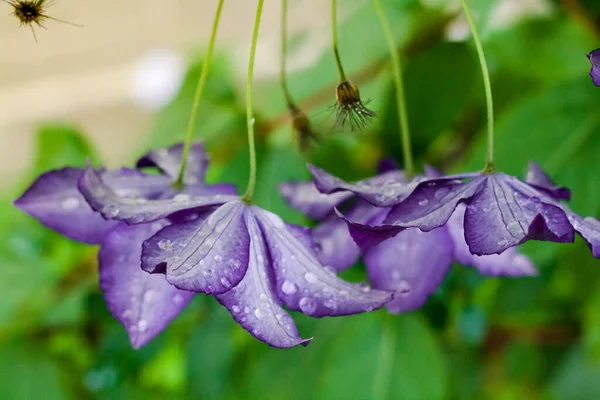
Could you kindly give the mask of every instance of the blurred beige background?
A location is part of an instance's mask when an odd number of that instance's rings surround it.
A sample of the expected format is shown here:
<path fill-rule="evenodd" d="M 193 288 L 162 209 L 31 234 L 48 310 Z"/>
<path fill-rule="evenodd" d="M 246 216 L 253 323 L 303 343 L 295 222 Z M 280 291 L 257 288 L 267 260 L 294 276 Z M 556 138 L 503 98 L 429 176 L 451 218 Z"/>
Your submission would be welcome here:
<path fill-rule="evenodd" d="M 62 0 L 48 10 L 48 14 L 57 18 L 84 25 L 82 29 L 52 21 L 46 22 L 47 30 L 36 29 L 38 44 L 28 27 L 19 28 L 18 20 L 9 14 L 12 10 L 8 4 L 0 1 L 0 184 L 4 185 L 18 178 L 21 171 L 25 171 L 35 149 L 35 127 L 41 121 L 61 121 L 72 122 L 84 129 L 109 166 L 127 158 L 149 123 L 152 111 L 136 103 L 132 85 L 140 69 L 140 60 L 159 49 L 169 49 L 186 57 L 192 50 L 206 47 L 218 0 L 150 0 L 142 1 L 104 0 Z M 250 0 L 229 0 L 225 2 L 217 44 L 218 49 L 227 50 L 235 65 L 231 68 L 238 72 L 240 86 L 244 79 L 256 3 Z M 290 0 L 290 31 L 307 31 L 309 46 L 294 58 L 310 63 L 310 53 L 317 55 L 322 47 L 327 45 L 329 24 L 329 4 L 320 0 Z M 278 66 L 280 1 L 266 0 L 256 66 L 258 78 L 276 73 Z M 302 66 L 290 59 L 292 66 Z"/>

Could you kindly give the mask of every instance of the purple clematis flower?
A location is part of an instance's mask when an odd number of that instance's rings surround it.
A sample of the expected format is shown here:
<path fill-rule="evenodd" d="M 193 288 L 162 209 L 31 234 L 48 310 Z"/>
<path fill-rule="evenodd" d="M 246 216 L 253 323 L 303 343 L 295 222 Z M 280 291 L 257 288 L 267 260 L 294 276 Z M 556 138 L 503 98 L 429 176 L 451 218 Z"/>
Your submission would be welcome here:
<path fill-rule="evenodd" d="M 536 271 L 528 258 L 518 253 L 513 247 L 498 255 L 475 256 L 470 253 L 464 238 L 463 227 L 464 206 L 461 204 L 447 225 L 424 233 L 416 228 L 405 229 L 392 235 L 385 231 L 385 237 L 371 240 L 375 227 L 370 232 L 368 240 L 358 241 L 364 249 L 364 260 L 369 277 L 376 288 L 395 291 L 396 295 L 387 305 L 388 311 L 394 313 L 409 311 L 421 307 L 440 285 L 449 271 L 453 261 L 476 267 L 483 275 L 502 276 L 520 276 L 535 275 Z M 362 253 L 351 237 L 345 224 L 348 223 L 351 229 L 355 226 L 375 226 L 384 221 L 392 208 L 374 206 L 361 199 L 357 199 L 350 191 L 342 191 L 327 195 L 320 193 L 311 182 L 292 182 L 281 185 L 281 193 L 292 207 L 302 210 L 321 210 L 318 214 L 308 215 L 322 222 L 312 231 L 316 242 L 322 246 L 318 254 L 319 260 L 339 270 L 344 269 L 357 262 Z M 381 175 L 358 183 L 366 192 L 373 182 L 389 181 L 391 185 L 399 185 L 402 181 L 402 172 L 394 169 L 386 159 L 380 165 L 380 171 L 386 171 Z M 321 171 L 321 177 L 330 182 L 346 185 L 336 178 Z M 334 206 L 344 211 L 345 218 L 341 218 L 334 213 Z M 400 199 L 405 188 L 389 195 Z M 336 243 L 337 252 L 329 252 L 330 243 Z M 368 193 L 376 197 L 378 193 Z M 324 213 L 328 207 L 329 214 Z"/>
<path fill-rule="evenodd" d="M 99 255 L 100 286 L 111 313 L 127 329 L 132 345 L 136 348 L 143 346 L 165 328 L 188 304 L 195 293 L 178 289 L 168 283 L 163 276 L 151 275 L 141 269 L 141 254 L 143 242 L 159 230 L 172 222 L 166 218 L 153 223 L 130 226 L 122 222 L 107 220 L 92 210 L 78 189 L 77 184 L 85 170 L 81 168 L 64 168 L 41 175 L 14 204 L 39 220 L 45 225 L 74 240 L 92 244 L 101 244 Z M 235 195 L 235 187 L 226 184 L 208 186 L 203 183 L 208 162 L 202 144 L 192 145 L 183 187 L 179 190 L 173 187 L 181 160 L 182 144 L 151 152 L 138 161 L 138 167 L 156 167 L 162 172 L 158 175 L 151 175 L 137 169 L 97 170 L 112 192 L 122 196 L 136 196 L 139 206 L 150 199 L 180 199 L 192 195 Z"/>
<path fill-rule="evenodd" d="M 593 84 L 596 86 L 600 86 L 600 49 L 596 49 L 587 54 L 587 56 L 590 61 L 592 65 L 591 69 L 589 74 L 592 79 Z"/>
<path fill-rule="evenodd" d="M 501 173 L 476 173 L 413 181 L 405 185 L 395 184 L 384 186 L 345 183 L 317 168 L 311 167 L 317 187 L 323 192 L 330 193 L 342 190 L 349 190 L 375 205 L 392 207 L 383 222 L 376 227 L 358 223 L 351 226 L 351 232 L 358 243 L 364 241 L 381 240 L 409 227 L 416 227 L 423 231 L 430 231 L 446 224 L 460 204 L 465 203 L 464 230 L 470 253 L 480 255 L 499 254 L 509 248 L 531 240 L 562 242 L 573 242 L 575 232 L 579 233 L 588 243 L 596 255 L 599 235 L 597 220 L 590 218 L 582 219 L 559 201 L 568 198 L 568 190 L 556 187 L 545 173 L 537 165 L 531 164 L 527 182 Z"/>
<path fill-rule="evenodd" d="M 311 339 L 301 339 L 291 317 L 283 307 L 315 317 L 348 315 L 373 310 L 382 306 L 392 298 L 391 292 L 370 289 L 363 285 L 346 283 L 319 263 L 314 254 L 314 243 L 307 229 L 285 223 L 277 216 L 254 205 L 247 204 L 238 197 L 226 195 L 204 196 L 189 195 L 179 198 L 147 200 L 136 197 L 119 197 L 103 179 L 102 174 L 89 167 L 79 181 L 79 189 L 93 209 L 108 219 L 124 221 L 132 226 L 153 224 L 167 218 L 178 218 L 172 224 L 164 227 L 143 242 L 141 255 L 142 267 L 145 271 L 157 274 L 179 290 L 211 294 L 229 310 L 235 320 L 255 337 L 274 347 L 286 348 L 300 344 L 307 345 Z"/>

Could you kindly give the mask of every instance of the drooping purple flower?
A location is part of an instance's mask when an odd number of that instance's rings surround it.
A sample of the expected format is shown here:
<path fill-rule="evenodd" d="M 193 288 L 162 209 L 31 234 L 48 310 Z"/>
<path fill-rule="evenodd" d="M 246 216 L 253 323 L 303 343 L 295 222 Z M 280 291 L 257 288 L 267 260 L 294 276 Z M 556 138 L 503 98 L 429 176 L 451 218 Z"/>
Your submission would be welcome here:
<path fill-rule="evenodd" d="M 374 206 L 351 195 L 346 191 L 335 192 L 335 197 L 344 194 L 345 202 L 329 201 L 310 183 L 293 182 L 281 185 L 281 192 L 290 205 L 299 209 L 314 209 L 318 203 L 321 207 L 321 222 L 313 231 L 313 235 L 317 236 L 317 232 L 330 231 L 330 239 L 321 236 L 315 241 L 323 243 L 334 240 L 338 248 L 344 250 L 332 254 L 322 248 L 318 258 L 325 264 L 335 266 L 341 264 L 347 267 L 355 263 L 361 255 L 361 251 L 352 240 L 347 230 L 340 228 L 338 232 L 328 227 L 334 226 L 333 221 L 336 217 L 338 222 L 343 219 L 333 213 L 334 205 L 343 211 L 351 230 L 356 226 L 369 228 L 367 236 L 362 240 L 355 235 L 361 247 L 365 248 L 364 259 L 369 277 L 376 288 L 395 291 L 395 298 L 387 304 L 388 311 L 394 313 L 409 311 L 421 307 L 432 293 L 436 290 L 447 274 L 454 259 L 465 265 L 474 265 L 483 275 L 506 276 L 516 276 L 535 275 L 536 271 L 529 259 L 511 248 L 499 255 L 475 256 L 470 253 L 462 232 L 464 211 L 464 205 L 459 208 L 447 225 L 424 233 L 414 227 L 390 234 L 384 230 L 382 238 L 371 239 L 377 235 L 377 225 L 384 220 L 391 208 Z M 379 196 L 364 183 L 389 179 L 392 167 L 385 162 L 385 178 L 376 177 L 363 181 L 358 185 L 370 195 Z M 341 181 L 323 171 L 312 169 L 318 171 L 322 180 L 339 184 Z M 399 187 L 401 174 L 396 170 L 396 179 L 391 184 L 399 188 L 394 196 L 407 189 Z M 302 196 L 293 196 L 300 191 L 290 189 L 302 187 Z M 329 204 L 331 214 L 325 215 L 325 204 Z M 345 187 L 354 188 L 351 184 L 342 183 Z M 348 248 L 355 248 L 356 252 L 348 252 Z"/>
<path fill-rule="evenodd" d="M 78 183 L 80 190 L 91 206 L 106 218 L 125 221 L 130 224 L 149 224 L 185 211 L 190 216 L 165 227 L 144 242 L 142 249 L 142 268 L 147 272 L 164 274 L 168 282 L 178 289 L 211 294 L 229 310 L 235 320 L 254 336 L 274 347 L 289 347 L 310 342 L 301 338 L 291 317 L 283 307 L 315 317 L 355 314 L 379 308 L 391 299 L 391 293 L 368 289 L 361 285 L 347 283 L 322 266 L 315 257 L 312 238 L 308 230 L 284 223 L 278 216 L 233 196 L 218 195 L 209 197 L 192 195 L 182 198 L 147 200 L 140 202 L 138 197 L 118 197 L 103 180 L 98 172 L 89 167 Z"/>
<path fill-rule="evenodd" d="M 590 61 L 592 65 L 591 69 L 589 73 L 595 86 L 600 86 L 600 49 L 596 49 L 587 54 L 587 56 Z"/>
<path fill-rule="evenodd" d="M 72 239 L 93 244 L 101 244 L 99 255 L 100 286 L 111 313 L 127 329 L 132 345 L 136 348 L 143 346 L 166 327 L 174 317 L 178 315 L 189 302 L 194 293 L 178 289 L 167 282 L 164 276 L 151 275 L 141 269 L 141 254 L 143 242 L 159 230 L 172 222 L 168 219 L 163 219 L 150 224 L 128 226 L 122 222 L 105 219 L 91 208 L 78 189 L 77 184 L 84 173 L 84 168 L 64 168 L 41 175 L 14 204 L 40 221 L 45 225 Z M 182 146 L 178 145 L 169 148 L 156 150 L 143 157 L 138 163 L 138 167 L 156 167 L 162 172 L 157 176 L 135 169 L 101 170 L 97 171 L 113 194 L 123 197 L 136 196 L 139 208 L 147 201 L 154 199 L 181 199 L 192 195 L 217 195 L 230 196 L 236 193 L 233 185 L 218 185 L 208 186 L 204 184 L 204 175 L 208 164 L 203 146 L 195 143 L 192 147 L 182 188 L 175 188 L 173 184 L 176 178 L 180 162 Z M 107 209 L 106 213 L 115 213 L 114 209 Z"/>
<path fill-rule="evenodd" d="M 573 242 L 575 230 L 589 242 L 594 240 L 593 229 L 589 229 L 592 219 L 585 224 L 578 222 L 580 218 L 559 201 L 569 196 L 567 189 L 557 188 L 540 168 L 532 164 L 529 175 L 531 183 L 500 173 L 484 173 L 457 175 L 433 179 L 427 179 L 409 183 L 404 190 L 405 198 L 394 203 L 393 198 L 400 189 L 372 185 L 367 187 L 359 184 L 332 184 L 332 179 L 327 177 L 325 172 L 312 167 L 312 171 L 318 186 L 324 192 L 350 190 L 374 204 L 393 207 L 386 218 L 378 228 L 354 226 L 355 239 L 360 240 L 361 234 L 365 240 L 371 235 L 379 235 L 379 240 L 410 227 L 416 227 L 423 231 L 428 231 L 445 225 L 459 203 L 467 204 L 464 220 L 465 238 L 471 253 L 479 255 L 499 254 L 509 248 L 531 240 L 562 242 Z M 386 194 L 390 190 L 395 191 L 390 195 Z"/>

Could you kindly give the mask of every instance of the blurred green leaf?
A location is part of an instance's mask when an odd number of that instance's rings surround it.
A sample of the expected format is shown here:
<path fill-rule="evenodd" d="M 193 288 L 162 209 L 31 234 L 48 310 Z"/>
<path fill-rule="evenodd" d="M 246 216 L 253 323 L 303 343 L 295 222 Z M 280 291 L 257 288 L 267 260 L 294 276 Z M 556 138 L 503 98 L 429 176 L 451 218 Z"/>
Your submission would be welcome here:
<path fill-rule="evenodd" d="M 38 149 L 35 164 L 35 172 L 39 174 L 52 169 L 62 168 L 68 166 L 74 166 L 81 167 L 85 166 L 88 159 L 95 164 L 98 160 L 97 157 L 90 144 L 80 130 L 68 125 L 48 124 L 41 127 L 38 132 Z"/>

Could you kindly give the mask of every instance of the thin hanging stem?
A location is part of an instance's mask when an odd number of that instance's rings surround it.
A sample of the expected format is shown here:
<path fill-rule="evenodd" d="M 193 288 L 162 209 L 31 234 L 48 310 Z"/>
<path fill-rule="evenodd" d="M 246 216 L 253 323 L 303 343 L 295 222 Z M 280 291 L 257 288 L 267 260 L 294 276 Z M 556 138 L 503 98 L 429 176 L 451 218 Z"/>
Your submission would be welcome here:
<path fill-rule="evenodd" d="M 461 0 L 472 34 L 477 51 L 483 77 L 486 98 L 487 110 L 487 117 L 488 129 L 487 146 L 486 163 L 484 172 L 490 172 L 494 170 L 493 162 L 494 150 L 494 123 L 493 102 L 491 86 L 489 72 L 482 45 L 469 9 L 466 0 Z"/>
<path fill-rule="evenodd" d="M 280 74 L 280 82 L 288 107 L 293 106 L 293 101 L 287 82 L 287 24 L 288 4 L 288 0 L 282 0 L 281 28 L 281 51 Z"/>
<path fill-rule="evenodd" d="M 391 29 L 381 6 L 380 0 L 374 0 L 374 4 L 378 14 L 388 45 L 390 52 L 396 89 L 396 100 L 402 146 L 404 161 L 404 168 L 406 176 L 410 179 L 414 176 L 414 164 L 412 152 L 411 140 L 408 119 L 408 115 L 406 107 L 406 101 L 403 80 L 403 71 L 400 56 L 395 43 Z"/>
<path fill-rule="evenodd" d="M 256 156 L 254 132 L 254 128 L 255 120 L 253 114 L 252 98 L 253 76 L 256 50 L 264 0 L 258 0 L 257 10 L 256 13 L 249 61 L 247 83 L 246 103 L 247 119 L 247 125 L 249 146 L 250 166 L 250 174 L 247 188 L 243 197 L 244 202 L 250 203 L 253 195 L 256 181 Z"/>
<path fill-rule="evenodd" d="M 383 400 L 389 398 L 389 391 L 396 355 L 396 343 L 398 334 L 395 321 L 385 316 L 382 322 L 381 333 L 381 339 L 377 365 L 378 365 L 375 376 L 375 380 L 373 388 L 373 398 L 376 400 Z"/>
<path fill-rule="evenodd" d="M 338 30 L 337 21 L 337 0 L 332 0 L 331 6 L 332 6 L 331 14 L 332 20 L 333 49 L 334 53 L 341 82 L 342 81 L 346 81 L 346 77 L 344 71 L 339 53 L 338 44 L 338 37 L 337 28 Z"/>
<path fill-rule="evenodd" d="M 178 178 L 175 184 L 179 186 L 183 185 L 183 179 L 187 165 L 188 158 L 198 113 L 199 106 L 206 81 L 214 47 L 218 27 L 224 2 L 224 0 L 219 0 L 219 1 L 214 20 L 209 45 L 205 59 L 203 63 L 201 72 L 196 89 L 194 100 L 187 128 L 187 132 L 185 137 L 184 146 L 182 153 L 182 160 Z"/>

